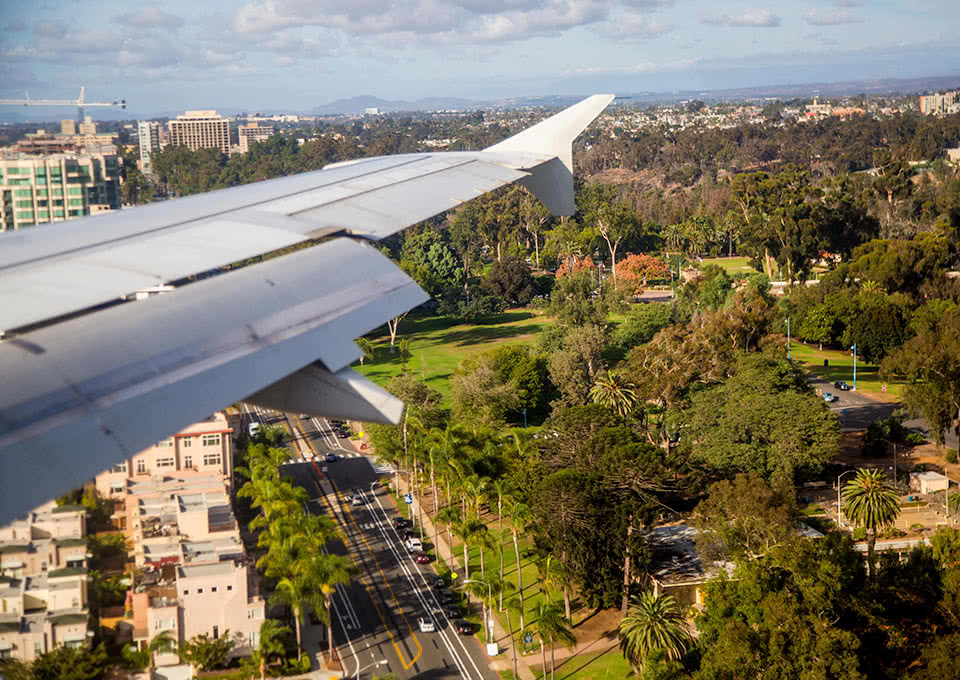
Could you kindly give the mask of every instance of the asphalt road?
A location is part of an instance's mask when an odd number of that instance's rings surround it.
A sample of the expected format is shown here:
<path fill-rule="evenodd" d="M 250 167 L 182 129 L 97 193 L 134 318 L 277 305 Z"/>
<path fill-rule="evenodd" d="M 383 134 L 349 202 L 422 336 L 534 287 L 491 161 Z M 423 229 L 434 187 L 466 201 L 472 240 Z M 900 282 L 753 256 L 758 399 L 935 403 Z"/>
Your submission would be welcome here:
<path fill-rule="evenodd" d="M 309 510 L 334 517 L 343 539 L 327 546 L 331 552 L 349 555 L 361 572 L 348 587 L 340 588 L 334 596 L 334 638 L 347 676 L 353 677 L 359 670 L 362 677 L 392 673 L 400 680 L 416 678 L 427 679 L 497 680 L 498 676 L 489 667 L 487 658 L 475 637 L 458 635 L 451 621 L 444 616 L 428 580 L 435 573 L 429 565 L 416 565 L 393 526 L 393 518 L 398 516 L 392 500 L 376 481 L 387 470 L 375 471 L 372 461 L 339 440 L 326 420 L 315 418 L 305 419 L 260 411 L 255 417 L 262 422 L 282 423 L 292 434 L 293 446 L 301 457 L 309 452 L 323 458 L 329 451 L 340 455 L 338 462 L 318 463 L 300 462 L 283 466 L 281 471 L 309 491 Z M 436 632 L 426 633 L 419 631 L 418 618 L 430 617 L 436 625 Z M 349 495 L 360 495 L 360 505 L 352 505 Z"/>

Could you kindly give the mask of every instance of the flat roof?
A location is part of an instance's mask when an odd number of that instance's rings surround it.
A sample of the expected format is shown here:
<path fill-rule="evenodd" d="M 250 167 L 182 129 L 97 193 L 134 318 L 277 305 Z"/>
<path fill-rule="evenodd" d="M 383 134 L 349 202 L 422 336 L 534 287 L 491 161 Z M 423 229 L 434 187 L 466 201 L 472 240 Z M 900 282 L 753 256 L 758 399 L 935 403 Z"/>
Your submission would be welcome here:
<path fill-rule="evenodd" d="M 228 574 L 233 572 L 236 567 L 232 561 L 227 561 L 214 564 L 196 565 L 182 566 L 178 568 L 178 575 L 182 578 L 189 578 Z"/>

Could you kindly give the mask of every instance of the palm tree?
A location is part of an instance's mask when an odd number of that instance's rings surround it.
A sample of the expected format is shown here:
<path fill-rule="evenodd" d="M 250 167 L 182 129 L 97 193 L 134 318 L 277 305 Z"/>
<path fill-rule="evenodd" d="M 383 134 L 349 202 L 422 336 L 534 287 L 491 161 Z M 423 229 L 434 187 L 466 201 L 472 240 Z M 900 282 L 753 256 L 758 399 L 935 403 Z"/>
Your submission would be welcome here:
<path fill-rule="evenodd" d="M 576 645 L 576 639 L 572 631 L 569 619 L 565 617 L 559 606 L 551 602 L 541 602 L 537 608 L 537 630 L 540 640 L 543 660 L 544 676 L 546 672 L 545 643 L 549 641 L 551 652 L 551 665 L 550 670 L 551 680 L 555 678 L 555 658 L 554 653 L 555 645 L 558 641 L 571 649 Z"/>
<path fill-rule="evenodd" d="M 316 553 L 309 563 L 309 571 L 316 580 L 324 599 L 322 615 L 318 614 L 322 621 L 326 622 L 329 647 L 329 657 L 332 662 L 333 656 L 332 616 L 330 611 L 331 597 L 337 586 L 349 584 L 353 575 L 357 573 L 357 568 L 347 557 L 326 553 Z"/>
<path fill-rule="evenodd" d="M 148 673 L 148 679 L 152 679 L 155 665 L 154 658 L 156 654 L 176 650 L 176 642 L 170 631 L 163 631 L 151 639 L 145 648 L 139 649 L 132 643 L 125 644 L 122 650 L 122 656 L 126 665 L 131 668 L 141 669 L 146 668 Z"/>
<path fill-rule="evenodd" d="M 455 506 L 449 505 L 436 512 L 435 522 L 446 527 L 447 538 L 451 548 L 451 569 L 453 569 L 453 556 L 451 534 L 451 527 L 457 526 L 462 520 L 460 509 Z M 439 554 L 439 542 L 438 545 L 438 556 Z"/>
<path fill-rule="evenodd" d="M 513 631 L 511 613 L 519 613 L 522 619 L 524 604 L 521 596 L 515 596 L 508 599 L 505 604 L 505 608 L 507 619 L 508 629 L 510 636 L 513 656 L 514 672 L 514 677 L 519 678 L 517 663 L 516 640 Z M 505 582 L 504 585 L 508 588 L 512 588 L 512 584 Z M 524 633 L 521 627 L 520 636 Z"/>
<path fill-rule="evenodd" d="M 879 469 L 859 469 L 855 477 L 844 486 L 842 493 L 844 504 L 844 511 L 855 525 L 864 527 L 870 532 L 868 538 L 868 573 L 872 576 L 874 569 L 875 545 L 879 529 L 894 524 L 900 513 L 900 500 L 897 492 Z"/>
<path fill-rule="evenodd" d="M 365 359 L 371 359 L 375 358 L 375 347 L 370 339 L 362 337 L 355 340 L 355 344 L 361 352 L 360 360 L 361 368 L 361 374 L 365 375 L 364 364 Z"/>
<path fill-rule="evenodd" d="M 525 531 L 532 518 L 532 511 L 526 504 L 519 502 L 514 502 L 510 507 L 512 536 L 514 546 L 517 571 L 519 598 L 520 597 L 522 603 L 524 596 L 524 591 L 522 571 L 522 566 L 519 548 L 519 533 Z M 522 634 L 525 627 L 524 620 L 524 611 L 521 606 L 520 615 L 520 626 Z"/>
<path fill-rule="evenodd" d="M 299 572 L 294 572 L 278 581 L 274 594 L 270 597 L 270 604 L 279 604 L 289 606 L 293 613 L 296 625 L 296 635 L 298 650 L 298 661 L 302 656 L 302 646 L 301 629 L 305 607 L 310 606 L 316 611 L 321 611 L 325 604 L 324 597 L 316 580 L 312 575 Z"/>
<path fill-rule="evenodd" d="M 265 619 L 260 628 L 258 646 L 254 651 L 252 659 L 253 663 L 258 669 L 261 680 L 265 680 L 266 669 L 270 659 L 282 658 L 285 652 L 284 639 L 290 632 L 289 628 L 274 619 Z"/>
<path fill-rule="evenodd" d="M 506 495 L 507 486 L 505 480 L 499 479 L 492 482 L 492 487 L 497 495 L 497 505 L 498 527 L 496 540 L 499 558 L 499 580 L 503 583 L 504 577 L 503 531 L 503 502 Z M 499 601 L 499 610 L 503 611 L 503 591 L 501 590 Z"/>
<path fill-rule="evenodd" d="M 453 525 L 453 532 L 455 536 L 461 539 L 463 543 L 464 561 L 464 569 L 465 579 L 469 579 L 469 545 L 472 540 L 487 529 L 485 524 L 477 520 L 471 519 L 466 519 Z"/>
<path fill-rule="evenodd" d="M 623 417 L 630 413 L 634 408 L 638 400 L 636 385 L 620 375 L 608 370 L 605 375 L 598 376 L 589 394 L 593 402 L 600 405 L 614 410 Z"/>
<path fill-rule="evenodd" d="M 656 649 L 664 650 L 670 660 L 679 660 L 691 644 L 691 634 L 678 605 L 673 597 L 669 595 L 657 594 L 647 591 L 631 598 L 631 604 L 618 627 L 618 635 L 620 639 L 620 647 L 625 658 L 631 665 L 635 674 L 639 676 L 650 652 Z"/>

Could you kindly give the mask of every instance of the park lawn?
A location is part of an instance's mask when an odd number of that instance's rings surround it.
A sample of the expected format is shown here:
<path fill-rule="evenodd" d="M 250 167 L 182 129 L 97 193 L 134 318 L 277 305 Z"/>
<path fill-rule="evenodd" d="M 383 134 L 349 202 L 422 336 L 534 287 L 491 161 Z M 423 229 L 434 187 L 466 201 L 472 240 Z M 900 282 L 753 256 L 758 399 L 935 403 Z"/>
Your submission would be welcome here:
<path fill-rule="evenodd" d="M 793 341 L 791 345 L 791 358 L 811 373 L 832 383 L 837 380 L 844 380 L 853 387 L 853 357 L 850 351 L 828 349 L 818 350 L 815 345 L 811 346 Z M 887 382 L 887 390 L 885 395 L 882 390 L 883 381 L 879 378 L 879 366 L 867 363 L 858 358 L 857 363 L 857 389 L 877 399 L 895 401 L 900 399 L 905 385 L 904 381 L 896 380 Z M 829 366 L 824 366 L 824 359 L 829 361 Z"/>
<path fill-rule="evenodd" d="M 604 652 L 596 652 L 576 654 L 556 661 L 555 672 L 556 680 L 622 680 L 631 674 L 632 670 L 629 664 L 624 658 L 619 649 L 615 648 Z M 549 676 L 550 653 L 548 648 L 547 653 L 547 668 L 543 669 L 539 664 L 531 665 L 531 669 L 537 679 Z"/>
<path fill-rule="evenodd" d="M 699 266 L 704 266 L 710 264 L 714 264 L 719 266 L 724 269 L 727 273 L 733 276 L 752 273 L 757 273 L 750 264 L 750 258 L 746 257 L 719 257 L 717 258 L 705 258 Z"/>
<path fill-rule="evenodd" d="M 448 317 L 432 316 L 410 316 L 400 322 L 396 340 L 410 339 L 410 356 L 407 369 L 422 377 L 427 384 L 442 395 L 444 405 L 449 405 L 449 380 L 460 361 L 464 358 L 493 348 L 496 344 L 506 342 L 533 343 L 537 333 L 552 320 L 533 311 L 518 308 L 490 318 L 485 324 L 464 324 Z M 389 335 L 385 334 L 374 339 L 375 358 L 366 361 L 362 371 L 367 378 L 382 386 L 404 368 L 398 351 L 391 353 Z M 354 368 L 361 370 L 358 362 Z"/>

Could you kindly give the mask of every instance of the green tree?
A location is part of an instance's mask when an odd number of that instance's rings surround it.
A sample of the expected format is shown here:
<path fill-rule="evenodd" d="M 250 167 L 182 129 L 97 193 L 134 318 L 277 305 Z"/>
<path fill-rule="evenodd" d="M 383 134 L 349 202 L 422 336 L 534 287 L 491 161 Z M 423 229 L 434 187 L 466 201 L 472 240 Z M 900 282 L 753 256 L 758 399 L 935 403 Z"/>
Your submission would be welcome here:
<path fill-rule="evenodd" d="M 327 625 L 328 651 L 330 660 L 334 659 L 334 649 L 331 607 L 331 598 L 338 585 L 348 585 L 358 570 L 349 558 L 325 552 L 319 552 L 312 555 L 304 565 L 305 571 L 315 579 L 323 598 L 323 608 L 317 612 L 321 620 Z"/>
<path fill-rule="evenodd" d="M 230 635 L 230 631 L 226 630 L 218 638 L 213 638 L 206 633 L 197 635 L 183 642 L 178 650 L 179 655 L 181 660 L 191 664 L 199 671 L 207 671 L 225 666 L 230 655 L 236 644 L 236 638 Z"/>
<path fill-rule="evenodd" d="M 482 283 L 482 289 L 490 295 L 501 298 L 508 306 L 522 306 L 527 305 L 536 293 L 530 268 L 524 260 L 518 257 L 506 257 L 501 260 L 494 262 Z"/>
<path fill-rule="evenodd" d="M 364 337 L 356 339 L 355 343 L 361 352 L 360 360 L 361 366 L 361 371 L 362 375 L 365 374 L 364 367 L 364 363 L 366 359 L 375 359 L 375 347 L 372 341 Z"/>
<path fill-rule="evenodd" d="M 63 645 L 56 647 L 50 651 L 39 655 L 30 665 L 30 672 L 33 680 L 98 680 L 106 674 L 108 663 L 108 655 L 102 643 L 91 650 Z M 4 666 L 3 671 L 6 675 L 7 670 Z M 14 670 L 22 670 L 14 666 Z"/>
<path fill-rule="evenodd" d="M 598 376 L 590 390 L 590 399 L 595 403 L 615 411 L 622 417 L 630 413 L 635 407 L 637 403 L 637 397 L 635 385 L 621 375 L 608 370 L 605 375 Z"/>
<path fill-rule="evenodd" d="M 298 660 L 302 655 L 302 649 L 301 630 L 305 611 L 308 606 L 316 611 L 324 611 L 325 602 L 323 593 L 317 580 L 312 574 L 296 571 L 282 578 L 278 582 L 274 593 L 270 600 L 270 604 L 280 604 L 290 607 L 294 617 L 298 651 Z"/>
<path fill-rule="evenodd" d="M 592 386 L 605 368 L 603 353 L 606 342 L 606 332 L 601 326 L 591 325 L 584 325 L 572 328 L 564 335 L 561 349 L 551 354 L 547 361 L 551 381 L 560 393 L 560 401 L 566 405 L 581 405 L 586 403 Z"/>
<path fill-rule="evenodd" d="M 265 619 L 260 627 L 257 645 L 249 660 L 249 667 L 259 675 L 261 680 L 265 680 L 267 667 L 274 660 L 283 659 L 285 652 L 285 638 L 291 633 L 290 628 L 273 619 Z"/>
<path fill-rule="evenodd" d="M 896 489 L 889 483 L 881 470 L 860 468 L 854 478 L 845 484 L 842 491 L 843 511 L 854 524 L 868 529 L 868 573 L 872 576 L 875 569 L 875 546 L 878 533 L 881 528 L 894 524 L 900 513 L 900 501 Z"/>
<path fill-rule="evenodd" d="M 640 675 L 651 652 L 658 649 L 665 651 L 669 659 L 675 660 L 680 659 L 692 643 L 690 631 L 674 598 L 669 595 L 658 594 L 648 591 L 633 597 L 626 615 L 618 624 L 618 634 L 621 651 L 634 670 L 635 675 Z"/>
<path fill-rule="evenodd" d="M 621 243 L 639 231 L 640 222 L 636 214 L 630 206 L 618 200 L 617 188 L 612 185 L 594 183 L 585 186 L 580 193 L 579 200 L 580 209 L 585 223 L 594 227 L 608 247 L 610 257 L 613 280 L 615 287 L 617 283 L 616 253 Z"/>

